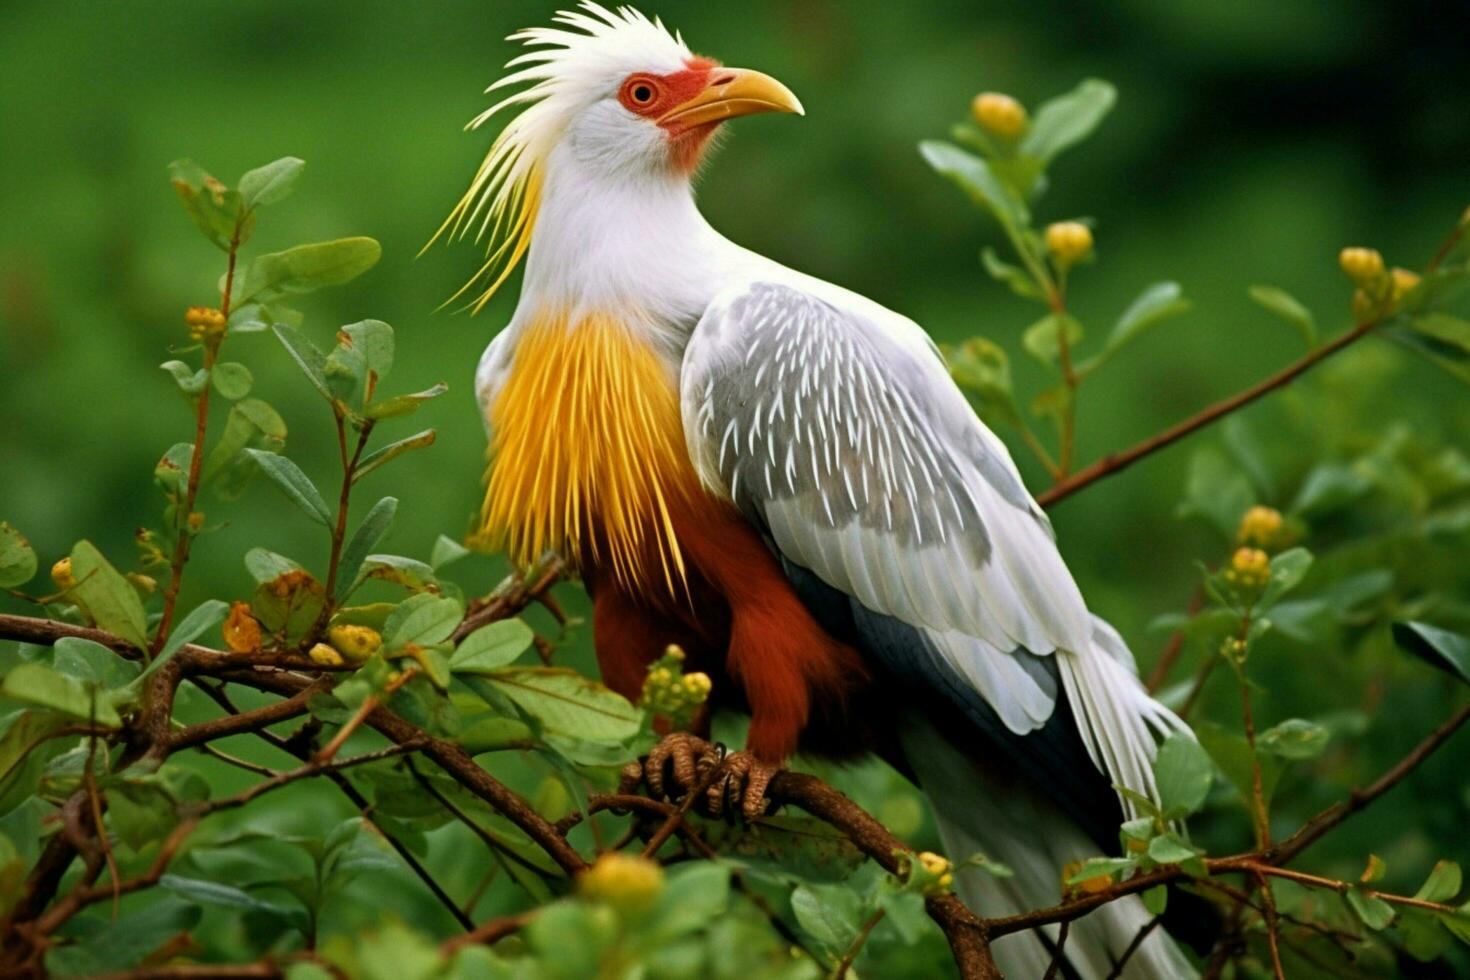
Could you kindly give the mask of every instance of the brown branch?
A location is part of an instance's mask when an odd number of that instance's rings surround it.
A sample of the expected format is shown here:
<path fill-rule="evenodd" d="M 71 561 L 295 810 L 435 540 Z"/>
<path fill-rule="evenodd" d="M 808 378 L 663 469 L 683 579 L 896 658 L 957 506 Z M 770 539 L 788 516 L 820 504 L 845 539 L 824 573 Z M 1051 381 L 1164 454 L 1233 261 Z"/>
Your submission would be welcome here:
<path fill-rule="evenodd" d="M 1335 804 L 1310 819 L 1293 834 L 1268 850 L 1264 856 L 1273 863 L 1287 863 L 1343 821 L 1365 808 L 1409 775 L 1470 719 L 1470 705 L 1465 705 L 1426 737 L 1398 763 L 1385 772 L 1365 789 L 1351 791 L 1347 800 Z"/>
<path fill-rule="evenodd" d="M 464 934 L 445 941 L 440 947 L 441 954 L 447 956 L 468 945 L 483 944 L 492 944 L 524 928 L 536 916 L 538 909 L 492 919 Z"/>
<path fill-rule="evenodd" d="M 1255 875 L 1256 886 L 1261 896 L 1263 918 L 1265 923 L 1274 980 L 1285 980 L 1285 976 L 1280 953 L 1280 924 L 1274 895 L 1262 871 Z"/>
<path fill-rule="evenodd" d="M 1064 920 L 1060 926 L 1058 937 L 1049 964 L 1041 980 L 1053 980 L 1065 959 L 1065 947 L 1069 934 L 1070 920 Z"/>
<path fill-rule="evenodd" d="M 466 910 L 456 903 L 453 899 L 405 844 L 371 819 L 372 805 L 342 772 L 328 771 L 324 775 L 339 789 L 392 848 L 432 894 L 466 931 L 475 927 Z M 250 733 L 276 748 L 305 762 L 309 761 L 314 753 L 313 748 L 294 739 L 283 738 L 264 729 L 255 729 Z M 276 771 L 221 753 L 206 742 L 198 747 L 215 755 L 230 763 L 268 777 L 277 775 Z M 236 713 L 235 707 L 222 689 L 195 681 L 197 685 L 227 712 Z"/>
<path fill-rule="evenodd" d="M 189 527 L 189 518 L 193 514 L 201 480 L 207 428 L 212 370 L 224 337 L 223 333 L 213 337 L 206 335 L 203 342 L 202 365 L 208 376 L 196 402 L 195 435 L 183 500 L 178 502 L 175 509 L 175 521 L 179 527 L 170 568 L 170 581 L 164 592 L 162 612 L 150 651 L 156 656 L 165 645 L 171 630 L 184 570 L 189 558 L 195 531 Z M 229 314 L 244 216 L 243 212 L 237 215 L 228 249 L 227 269 L 222 289 L 220 313 L 227 323 Z"/>
<path fill-rule="evenodd" d="M 1131 958 L 1151 933 L 1161 923 L 1161 916 L 1155 915 L 1139 929 L 1107 976 L 1104 980 L 1118 980 L 1122 977 L 1124 969 Z"/>
<path fill-rule="evenodd" d="M 170 964 L 140 967 L 133 969 L 97 975 L 92 980 L 250 980 L 254 978 L 278 978 L 284 975 L 282 969 L 273 962 L 266 960 L 260 962 L 244 964 Z"/>
<path fill-rule="evenodd" d="M 1365 336 L 1383 321 L 1380 317 L 1357 325 L 1272 375 L 1234 395 L 1216 402 L 1192 416 L 1129 448 L 1106 456 L 1056 483 L 1035 497 L 1042 507 L 1049 507 L 1101 479 L 1122 471 L 1141 459 L 1168 446 L 1288 384 L 1317 364 Z"/>
<path fill-rule="evenodd" d="M 234 735 L 253 733 L 266 727 L 307 713 L 310 698 L 330 687 L 323 680 L 318 680 L 290 697 L 247 711 L 227 715 L 189 726 L 172 733 L 169 740 L 170 751 L 196 746 Z"/>
<path fill-rule="evenodd" d="M 516 615 L 533 602 L 539 601 L 549 588 L 567 574 L 566 564 L 559 558 L 551 556 L 538 566 L 534 566 L 523 576 L 511 576 L 501 583 L 488 598 L 471 603 L 466 616 L 452 636 L 452 641 L 457 643 L 484 625 Z"/>

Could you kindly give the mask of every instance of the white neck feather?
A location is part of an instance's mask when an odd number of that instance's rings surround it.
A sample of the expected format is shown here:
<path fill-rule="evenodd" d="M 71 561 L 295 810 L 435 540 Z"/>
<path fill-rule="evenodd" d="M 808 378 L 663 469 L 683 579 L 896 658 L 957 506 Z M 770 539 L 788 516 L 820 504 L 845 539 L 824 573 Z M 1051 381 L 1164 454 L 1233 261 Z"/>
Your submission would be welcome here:
<path fill-rule="evenodd" d="M 512 328 L 549 309 L 568 310 L 573 324 L 585 313 L 613 314 L 638 327 L 652 331 L 660 344 L 678 351 L 710 300 L 744 263 L 745 252 L 715 231 L 698 211 L 688 176 L 611 167 L 603 160 L 580 153 L 577 139 L 562 140 L 547 160 L 542 195 L 529 250 L 521 296 Z"/>

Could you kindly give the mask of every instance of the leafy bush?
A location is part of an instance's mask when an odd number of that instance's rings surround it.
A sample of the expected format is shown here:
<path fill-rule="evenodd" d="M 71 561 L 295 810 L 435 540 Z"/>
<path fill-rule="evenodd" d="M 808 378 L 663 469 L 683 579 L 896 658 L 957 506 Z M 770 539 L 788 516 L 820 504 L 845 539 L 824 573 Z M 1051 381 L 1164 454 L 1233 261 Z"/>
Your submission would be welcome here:
<path fill-rule="evenodd" d="M 709 694 L 709 678 L 684 672 L 677 649 L 653 665 L 638 705 L 556 660 L 565 636 L 579 628 L 551 592 L 565 573 L 555 556 L 473 599 L 449 575 L 478 542 L 442 536 L 426 557 L 379 553 L 399 505 L 390 495 L 363 509 L 352 492 L 363 477 L 391 463 L 403 481 L 435 432 L 383 436 L 446 387 L 390 394 L 395 331 L 377 319 L 348 324 L 322 344 L 293 305 L 298 294 L 351 282 L 380 258 L 372 238 L 345 238 L 256 255 L 247 250 L 259 216 L 290 194 L 303 163 L 286 157 L 225 185 L 188 161 L 170 169 L 186 213 L 223 257 L 218 306 L 187 310 L 188 343 L 161 366 L 192 416 L 192 440 L 166 447 L 153 470 L 162 512 L 129 561 L 79 540 L 37 586 L 43 564 L 20 531 L 0 523 L 0 585 L 42 616 L 0 615 L 0 634 L 12 639 L 0 693 L 14 708 L 0 728 L 0 892 L 6 969 L 72 975 L 195 963 L 250 962 L 253 975 L 402 977 L 931 975 L 945 962 L 944 939 L 964 975 L 989 976 L 988 940 L 1137 892 L 1160 915 L 1177 883 L 1220 904 L 1226 925 L 1211 957 L 1248 975 L 1392 975 L 1405 957 L 1465 967 L 1470 924 L 1459 865 L 1439 854 L 1460 846 L 1466 803 L 1441 789 L 1354 839 L 1356 864 L 1306 872 L 1287 865 L 1407 779 L 1469 718 L 1462 685 L 1470 683 L 1463 549 L 1470 530 L 1470 461 L 1457 449 L 1371 414 L 1372 365 L 1350 360 L 1364 341 L 1389 338 L 1470 381 L 1470 323 L 1454 315 L 1456 291 L 1470 276 L 1466 213 L 1419 273 L 1388 268 L 1373 249 L 1343 250 L 1351 325 L 1322 342 L 1314 313 L 1281 289 L 1257 284 L 1248 295 L 1301 334 L 1307 351 L 1278 374 L 1146 441 L 1079 469 L 1074 461 L 1082 386 L 1147 331 L 1191 308 L 1177 282 L 1145 285 L 1091 352 L 1073 294 L 1096 256 L 1087 221 L 1035 222 L 1054 160 L 1089 136 L 1114 106 L 1112 87 L 1092 80 L 1028 114 L 1014 99 L 986 93 L 950 142 L 925 142 L 922 155 L 1000 226 L 1013 254 L 981 253 L 989 275 L 1042 309 L 1021 343 L 1055 378 L 1021 408 L 1004 348 L 981 336 L 946 350 L 954 377 L 992 427 L 1018 436 L 1056 481 L 1038 499 L 1051 504 L 1222 418 L 1223 442 L 1198 448 L 1177 511 L 1216 534 L 1188 609 L 1155 624 L 1170 637 L 1148 683 L 1196 724 L 1199 740 L 1170 739 L 1155 764 L 1162 802 L 1121 827 L 1119 853 L 1058 871 L 1058 906 L 1006 921 L 976 919 L 949 892 L 957 864 L 1004 876 L 1006 855 L 938 855 L 913 791 L 883 769 L 778 775 L 770 794 L 789 811 L 746 826 L 721 823 L 641 790 L 620 771 L 656 745 L 655 721 L 685 723 Z M 205 490 L 224 507 L 259 477 L 281 493 L 283 518 L 321 526 L 321 553 L 298 559 L 257 547 L 241 555 L 254 589 L 178 607 L 189 559 L 219 525 L 202 502 Z M 254 389 L 252 368 L 232 358 L 250 333 L 271 334 L 329 411 L 338 444 L 331 492 L 286 453 L 287 423 Z M 1293 391 L 1269 435 L 1232 413 L 1333 357 L 1318 388 Z M 1311 677 L 1271 666 L 1296 650 L 1316 659 Z M 879 822 L 828 785 L 841 783 Z M 1405 736 L 1373 723 L 1390 712 Z"/>

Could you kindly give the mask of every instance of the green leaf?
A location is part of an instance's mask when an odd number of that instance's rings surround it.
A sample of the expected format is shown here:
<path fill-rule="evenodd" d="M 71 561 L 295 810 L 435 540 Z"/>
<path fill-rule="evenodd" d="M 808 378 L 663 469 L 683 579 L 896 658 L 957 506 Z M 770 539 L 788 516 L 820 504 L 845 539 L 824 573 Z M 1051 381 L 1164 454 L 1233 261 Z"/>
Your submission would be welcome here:
<path fill-rule="evenodd" d="M 248 237 L 250 221 L 242 218 L 244 207 L 240 193 L 227 188 L 191 160 L 177 160 L 169 165 L 170 180 L 186 211 L 207 238 L 220 249 L 228 251 L 235 234 L 237 221 L 241 221 L 241 241 Z"/>
<path fill-rule="evenodd" d="M 1257 740 L 1258 750 L 1292 761 L 1301 761 L 1317 757 L 1324 751 L 1330 739 L 1330 733 L 1324 726 L 1302 719 L 1288 719 L 1261 733 Z"/>
<path fill-rule="evenodd" d="M 473 632 L 461 642 L 452 655 L 450 662 L 451 670 L 457 673 L 488 673 L 508 665 L 530 646 L 534 637 L 532 629 L 519 618 L 493 622 Z"/>
<path fill-rule="evenodd" d="M 1257 605 L 1259 609 L 1266 610 L 1286 594 L 1299 585 L 1309 570 L 1313 562 L 1313 555 L 1304 548 L 1296 547 L 1271 558 L 1269 581 Z"/>
<path fill-rule="evenodd" d="M 204 463 L 204 474 L 221 498 L 232 499 L 238 497 L 258 469 L 257 462 L 243 451 L 250 447 L 276 452 L 284 447 L 287 430 L 283 419 L 269 403 L 253 398 L 244 398 L 231 407 L 224 429 Z"/>
<path fill-rule="evenodd" d="M 1366 474 L 1351 466 L 1335 462 L 1326 462 L 1318 465 L 1309 472 L 1298 491 L 1296 498 L 1289 508 L 1292 513 L 1308 516 L 1316 516 L 1336 511 L 1359 499 L 1372 490 L 1372 481 Z"/>
<path fill-rule="evenodd" d="M 936 172 L 954 182 L 974 200 L 987 209 L 1012 235 L 1030 222 L 1030 216 L 1027 207 L 992 170 L 987 161 L 946 142 L 934 140 L 920 142 L 919 148 L 922 156 Z"/>
<path fill-rule="evenodd" d="M 1132 858 L 1095 857 L 1086 860 L 1067 878 L 1065 883 L 1071 885 L 1080 884 L 1093 878 L 1105 876 L 1112 878 L 1122 872 L 1133 869 L 1138 863 Z"/>
<path fill-rule="evenodd" d="M 238 279 L 233 303 L 243 303 L 259 296 L 276 294 L 309 292 L 325 286 L 338 285 L 351 281 L 374 266 L 381 256 L 381 247 L 375 239 L 364 237 L 351 237 L 330 241 L 297 246 L 278 253 L 268 253 L 256 257 Z"/>
<path fill-rule="evenodd" d="M 986 272 L 993 278 L 1007 285 L 1017 295 L 1030 299 L 1044 299 L 1044 294 L 1031 275 L 1026 269 L 1003 261 L 992 247 L 986 246 L 981 253 L 981 262 Z"/>
<path fill-rule="evenodd" d="M 200 604 L 175 626 L 162 649 L 143 671 L 140 678 L 149 676 L 166 662 L 185 645 L 221 623 L 229 609 L 229 603 L 211 598 Z"/>
<path fill-rule="evenodd" d="M 33 578 L 37 569 L 37 558 L 27 539 L 17 530 L 7 522 L 0 521 L 0 588 L 13 588 L 23 585 Z"/>
<path fill-rule="evenodd" d="M 102 726 L 112 728 L 120 727 L 121 719 L 110 701 L 100 695 L 96 689 L 75 678 L 64 675 L 41 663 L 21 663 L 10 669 L 5 675 L 0 693 L 17 701 L 61 712 L 83 721 L 93 721 Z"/>
<path fill-rule="evenodd" d="M 340 603 L 351 590 L 366 558 L 381 542 L 393 523 L 399 501 L 393 497 L 384 497 L 377 502 L 363 520 L 341 554 L 334 598 Z"/>
<path fill-rule="evenodd" d="M 9 813 L 35 793 L 47 762 L 66 747 L 61 740 L 51 738 L 56 732 L 74 723 L 72 719 L 53 711 L 26 710 L 10 714 L 5 720 L 8 724 L 0 738 L 0 816 Z"/>
<path fill-rule="evenodd" d="M 863 911 L 859 897 L 850 891 L 824 888 L 819 892 L 815 886 L 800 885 L 791 894 L 790 902 L 798 924 L 830 953 L 839 955 L 851 946 L 861 926 Z"/>
<path fill-rule="evenodd" d="M 431 550 L 430 565 L 437 571 L 447 565 L 460 560 L 471 554 L 470 550 L 462 544 L 444 534 L 439 534 Z"/>
<path fill-rule="evenodd" d="M 138 593 L 127 579 L 115 569 L 89 541 L 83 540 L 74 545 L 71 555 L 72 574 L 77 583 L 69 592 L 86 610 L 99 627 L 116 635 L 141 650 L 148 647 L 146 617 Z"/>
<path fill-rule="evenodd" d="M 1205 447 L 1196 451 L 1191 458 L 1183 498 L 1175 510 L 1178 517 L 1198 516 L 1203 518 L 1225 537 L 1233 542 L 1242 516 L 1257 501 L 1250 480 L 1231 463 L 1222 452 L 1212 447 Z"/>
<path fill-rule="evenodd" d="M 1064 328 L 1068 347 L 1074 349 L 1083 337 L 1082 324 L 1069 314 L 1050 313 L 1030 325 L 1022 334 L 1022 343 L 1026 350 L 1042 363 L 1049 366 L 1058 360 L 1060 340 Z"/>
<path fill-rule="evenodd" d="M 287 458 L 276 453 L 254 449 L 245 450 L 292 502 L 316 522 L 329 529 L 332 524 L 332 514 L 318 490 L 296 464 Z"/>
<path fill-rule="evenodd" d="M 1405 621 L 1392 624 L 1392 635 L 1397 644 L 1431 665 L 1457 678 L 1466 684 L 1470 684 L 1470 638 L 1420 622 Z"/>
<path fill-rule="evenodd" d="M 264 913 L 275 919 L 281 920 L 303 932 L 309 928 L 309 921 L 305 911 L 299 907 L 283 905 L 261 899 L 242 889 L 226 883 L 171 874 L 163 874 L 157 883 L 160 888 L 201 905 L 211 905 L 235 910 L 239 913 L 250 912 Z"/>
<path fill-rule="evenodd" d="M 1151 915 L 1158 916 L 1163 914 L 1166 910 L 1168 897 L 1168 887 L 1164 885 L 1158 885 L 1143 892 L 1141 896 L 1145 908 Z"/>
<path fill-rule="evenodd" d="M 1160 804 L 1166 813 L 1189 814 L 1197 811 L 1206 799 L 1213 776 L 1213 768 L 1208 754 L 1194 738 L 1180 733 L 1174 733 L 1159 748 L 1153 766 Z"/>
<path fill-rule="evenodd" d="M 1141 293 L 1119 317 L 1106 341 L 1103 354 L 1107 355 L 1119 349 L 1165 319 L 1182 314 L 1190 309 L 1191 303 L 1183 297 L 1181 286 L 1177 282 L 1165 281 L 1152 284 Z"/>
<path fill-rule="evenodd" d="M 444 642 L 451 636 L 463 616 L 462 609 L 456 601 L 427 593 L 421 593 L 411 597 L 400 604 L 388 618 L 383 631 L 384 647 L 389 650 L 400 650 L 409 644 L 428 646 Z"/>
<path fill-rule="evenodd" d="M 406 415 L 417 411 L 423 402 L 439 397 L 448 390 L 447 384 L 440 382 L 427 389 L 413 393 L 394 396 L 383 401 L 371 404 L 365 411 L 365 415 L 371 419 L 378 420 Z"/>
<path fill-rule="evenodd" d="M 232 401 L 245 397 L 249 392 L 253 383 L 253 376 L 247 367 L 237 362 L 222 362 L 214 366 L 211 377 L 216 390 L 224 397 Z"/>
<path fill-rule="evenodd" d="M 1096 79 L 1087 79 L 1071 92 L 1047 101 L 1035 113 L 1029 129 L 1019 147 L 1019 153 L 1049 162 L 1062 152 L 1082 141 L 1094 131 L 1116 102 L 1116 90 L 1110 83 Z"/>
<path fill-rule="evenodd" d="M 1269 811 L 1272 794 L 1285 768 L 1283 760 L 1271 755 L 1254 755 L 1244 736 L 1226 730 L 1217 724 L 1206 722 L 1194 726 L 1200 742 L 1243 800 L 1252 799 L 1254 777 L 1253 760 L 1259 758 L 1263 796 Z"/>
<path fill-rule="evenodd" d="M 1462 887 L 1462 872 L 1460 866 L 1455 862 L 1447 860 L 1440 860 L 1435 865 L 1425 882 L 1413 897 L 1421 900 L 1444 903 L 1452 901 L 1459 893 Z"/>
<path fill-rule="evenodd" d="M 245 173 L 239 180 L 238 188 L 245 207 L 250 209 L 279 202 L 290 194 L 305 165 L 303 160 L 293 157 L 285 157 Z"/>
<path fill-rule="evenodd" d="M 705 928 L 712 922 L 718 921 L 729 905 L 730 869 L 719 862 L 688 862 L 669 871 L 667 882 L 657 905 L 650 915 L 653 943 L 662 944 Z"/>
<path fill-rule="evenodd" d="M 394 362 L 395 343 L 393 329 L 386 323 L 376 320 L 365 320 L 342 327 L 338 334 L 338 345 L 327 359 L 326 369 L 329 376 L 336 372 L 342 372 L 355 379 L 359 379 L 364 383 L 363 398 L 364 405 L 371 401 L 379 383 L 387 376 Z"/>
<path fill-rule="evenodd" d="M 272 580 L 260 583 L 253 592 L 251 606 L 255 618 L 270 632 L 283 635 L 287 642 L 294 642 L 304 637 L 319 618 L 326 602 L 325 588 L 320 583 L 303 571 L 289 571 Z"/>
<path fill-rule="evenodd" d="M 244 563 L 256 584 L 270 581 L 288 572 L 301 570 L 302 566 L 294 560 L 260 547 L 249 549 L 244 557 Z"/>
<path fill-rule="evenodd" d="M 178 388 L 186 397 L 191 399 L 196 397 L 202 392 L 209 382 L 209 373 L 202 368 L 195 370 L 183 361 L 175 360 L 170 360 L 160 364 L 160 368 L 170 373 L 176 383 Z"/>
<path fill-rule="evenodd" d="M 1179 864 L 1198 856 L 1203 852 L 1190 845 L 1174 833 L 1170 832 L 1156 836 L 1150 840 L 1148 847 L 1149 857 L 1160 864 Z"/>
<path fill-rule="evenodd" d="M 436 432 L 431 428 L 383 447 L 364 458 L 354 470 L 352 478 L 353 483 L 395 458 L 412 450 L 432 445 L 436 439 Z"/>
<path fill-rule="evenodd" d="M 482 680 L 541 723 L 548 732 L 595 742 L 618 742 L 638 734 L 642 724 L 642 713 L 620 695 L 575 671 L 561 668 L 513 668 L 497 672 Z"/>
<path fill-rule="evenodd" d="M 198 925 L 202 912 L 197 906 L 170 896 L 161 896 L 132 907 L 137 910 L 115 919 L 106 914 L 94 914 L 85 918 L 85 942 L 55 945 L 47 953 L 45 962 L 50 975 L 65 977 L 101 976 L 111 972 L 126 971 L 142 962 L 150 955 L 181 935 L 186 935 Z"/>
<path fill-rule="evenodd" d="M 1283 319 L 1299 331 L 1310 348 L 1317 345 L 1317 329 L 1313 315 L 1309 309 L 1284 290 L 1271 286 L 1258 284 L 1250 287 L 1248 293 L 1251 300 Z"/>
<path fill-rule="evenodd" d="M 300 332 L 294 328 L 286 325 L 277 324 L 271 327 L 272 331 L 320 394 L 330 402 L 335 402 L 336 398 L 328 383 L 326 376 L 326 358 L 316 346 Z"/>
<path fill-rule="evenodd" d="M 1392 922 L 1395 914 L 1392 906 L 1383 900 L 1358 887 L 1353 887 L 1345 893 L 1348 904 L 1361 921 L 1369 928 L 1377 931 L 1387 928 Z"/>
<path fill-rule="evenodd" d="M 1448 335 L 1442 336 L 1432 332 L 1416 330 L 1395 322 L 1382 325 L 1376 332 L 1404 346 L 1464 382 L 1470 385 L 1470 349 L 1458 340 L 1455 330 L 1440 331 Z M 1443 328 L 1444 324 L 1430 323 L 1430 329 Z"/>
<path fill-rule="evenodd" d="M 980 414 L 988 420 L 999 420 L 1018 426 L 1020 419 L 1013 398 L 1013 389 L 1008 357 L 1004 349 L 984 338 L 975 337 L 957 346 L 943 345 L 941 349 L 953 380 L 975 403 Z"/>
<path fill-rule="evenodd" d="M 365 559 L 360 577 L 378 579 L 396 583 L 412 591 L 419 591 L 427 589 L 436 589 L 437 579 L 432 568 L 428 564 L 407 557 L 385 554 L 372 554 Z"/>
<path fill-rule="evenodd" d="M 526 724 L 514 718 L 490 716 L 481 718 L 469 724 L 455 736 L 455 740 L 468 752 L 473 755 L 522 744 L 531 740 L 532 732 Z"/>

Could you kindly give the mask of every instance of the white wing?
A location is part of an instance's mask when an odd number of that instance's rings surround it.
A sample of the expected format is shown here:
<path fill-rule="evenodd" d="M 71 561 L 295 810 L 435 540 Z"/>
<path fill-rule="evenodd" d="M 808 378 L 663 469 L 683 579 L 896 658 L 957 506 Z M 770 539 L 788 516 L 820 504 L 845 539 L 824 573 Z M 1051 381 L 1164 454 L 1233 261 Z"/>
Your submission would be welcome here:
<path fill-rule="evenodd" d="M 1117 783 L 1151 794 L 1154 730 L 1181 724 L 1148 697 L 1128 668 L 1109 652 L 1117 634 L 1095 632 L 1093 619 L 1055 546 L 1048 520 L 1026 491 L 1005 446 L 977 419 L 950 378 L 933 344 L 916 324 L 845 290 L 782 270 L 719 295 L 701 319 L 686 349 L 682 378 L 682 409 L 689 451 L 703 482 L 764 525 L 780 553 L 871 609 L 920 629 L 946 663 L 982 696 L 1012 731 L 1022 735 L 1043 726 L 1055 708 L 1055 681 L 1029 661 L 1053 653 L 1090 758 Z"/>

